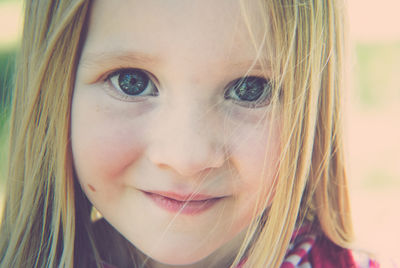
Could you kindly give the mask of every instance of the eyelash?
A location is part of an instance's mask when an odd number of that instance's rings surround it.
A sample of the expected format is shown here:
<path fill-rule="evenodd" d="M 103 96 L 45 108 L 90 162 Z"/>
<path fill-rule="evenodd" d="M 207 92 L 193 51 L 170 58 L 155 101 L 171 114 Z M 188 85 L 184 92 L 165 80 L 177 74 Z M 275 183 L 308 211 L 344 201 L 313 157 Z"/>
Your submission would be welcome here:
<path fill-rule="evenodd" d="M 252 94 L 256 93 L 256 98 L 253 100 L 235 100 L 231 98 L 234 103 L 248 108 L 257 108 L 266 106 L 270 104 L 272 93 L 272 85 L 271 81 L 262 77 L 254 76 L 248 76 L 239 78 L 230 83 L 225 91 L 224 96 L 226 98 L 231 95 L 234 90 L 237 95 L 242 94 L 246 95 L 250 92 Z M 255 84 L 261 87 L 261 92 L 256 92 L 249 90 L 245 90 L 244 92 L 240 92 L 242 87 L 248 85 L 249 83 L 252 87 Z"/>
<path fill-rule="evenodd" d="M 118 99 L 125 101 L 142 101 L 149 97 L 154 97 L 159 95 L 158 89 L 153 81 L 154 79 L 153 75 L 142 69 L 130 68 L 123 68 L 111 72 L 104 80 L 109 85 L 111 93 Z M 240 106 L 253 109 L 269 105 L 271 97 L 272 87 L 271 81 L 265 78 L 256 76 L 247 76 L 233 80 L 233 81 L 228 84 L 224 91 L 224 98 L 230 100 L 234 103 Z M 235 94 L 238 98 L 240 94 L 243 99 L 235 99 Z M 132 85 L 132 79 L 135 79 L 133 87 Z M 142 94 L 143 92 L 150 91 L 150 93 Z M 127 94 L 128 89 L 132 94 Z M 125 84 L 125 91 L 120 87 L 124 87 Z M 133 88 L 128 88 L 130 84 Z M 245 89 L 249 86 L 253 88 Z"/>
<path fill-rule="evenodd" d="M 152 75 L 145 71 L 140 69 L 132 68 L 122 68 L 110 72 L 102 82 L 107 83 L 107 88 L 109 92 L 115 99 L 131 102 L 137 102 L 145 100 L 146 97 L 151 96 L 158 96 L 158 91 L 153 80 Z M 114 85 L 113 80 L 118 79 L 119 83 L 119 77 L 125 73 L 129 73 L 130 72 L 136 72 L 136 74 L 140 74 L 142 76 L 141 78 L 145 77 L 154 89 L 157 90 L 157 93 L 146 96 L 142 96 L 138 95 L 136 96 L 130 95 L 125 92 L 118 86 Z M 148 85 L 146 85 L 145 91 Z"/>

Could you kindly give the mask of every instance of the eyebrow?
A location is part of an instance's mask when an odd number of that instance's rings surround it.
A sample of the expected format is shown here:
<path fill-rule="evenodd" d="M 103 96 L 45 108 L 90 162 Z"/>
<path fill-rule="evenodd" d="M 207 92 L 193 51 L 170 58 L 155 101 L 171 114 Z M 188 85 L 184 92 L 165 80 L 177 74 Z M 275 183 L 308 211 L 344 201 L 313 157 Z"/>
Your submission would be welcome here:
<path fill-rule="evenodd" d="M 140 64 L 154 64 L 160 62 L 159 58 L 146 53 L 138 52 L 117 51 L 119 52 L 110 51 L 112 52 L 89 52 L 84 55 L 81 60 L 81 64 L 87 66 L 93 66 L 113 64 L 133 64 L 131 63 Z"/>
<path fill-rule="evenodd" d="M 88 67 L 110 65 L 130 65 L 135 64 L 143 66 L 146 65 L 153 65 L 161 63 L 161 58 L 150 54 L 136 51 L 107 51 L 105 52 L 88 52 L 83 56 L 81 60 L 81 64 Z M 262 64 L 258 61 L 250 60 L 245 61 L 237 62 L 222 62 L 227 68 L 242 69 L 247 69 L 250 71 L 254 71 L 258 72 L 269 71 L 271 67 L 270 61 L 267 61 L 263 68 Z"/>
<path fill-rule="evenodd" d="M 249 70 L 250 71 L 260 71 L 258 72 L 266 71 L 270 71 L 271 67 L 271 65 L 269 61 L 267 61 L 264 65 L 264 69 L 263 66 L 259 61 L 249 60 L 250 61 L 246 61 L 237 63 L 232 63 L 230 66 L 234 68 L 245 68 Z"/>

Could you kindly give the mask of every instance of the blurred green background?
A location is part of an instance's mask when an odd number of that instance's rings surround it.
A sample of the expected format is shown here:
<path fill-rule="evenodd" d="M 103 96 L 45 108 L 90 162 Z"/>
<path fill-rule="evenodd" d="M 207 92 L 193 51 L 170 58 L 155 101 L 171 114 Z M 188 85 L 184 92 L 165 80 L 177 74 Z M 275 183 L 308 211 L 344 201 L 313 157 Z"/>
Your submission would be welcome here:
<path fill-rule="evenodd" d="M 0 213 L 2 210 L 2 197 L 5 179 L 5 172 L 7 164 L 7 159 L 6 155 L 7 149 L 7 141 L 8 119 L 13 80 L 16 49 L 18 43 L 20 31 L 21 7 L 21 1 L 0 0 Z"/>
<path fill-rule="evenodd" d="M 22 5 L 20 0 L 0 0 L 0 213 L 2 210 L 2 197 L 5 180 L 5 172 L 7 164 L 7 142 L 8 120 L 13 81 L 16 51 L 18 44 L 21 31 L 21 19 Z"/>
<path fill-rule="evenodd" d="M 356 247 L 365 248 L 400 262 L 400 255 L 398 251 L 398 241 L 400 241 L 400 215 L 398 208 L 400 204 L 400 60 L 400 22 L 396 11 L 400 10 L 400 2 L 396 0 L 384 0 L 378 3 L 371 0 L 353 0 L 348 2 L 350 34 L 351 40 L 351 58 L 348 59 L 350 74 L 348 78 L 349 84 L 344 97 L 345 107 L 345 137 L 347 152 L 354 221 L 357 236 Z M 0 213 L 2 209 L 2 200 L 5 178 L 7 144 L 7 122 L 10 96 L 12 95 L 12 82 L 15 54 L 21 30 L 21 1 L 0 0 Z"/>

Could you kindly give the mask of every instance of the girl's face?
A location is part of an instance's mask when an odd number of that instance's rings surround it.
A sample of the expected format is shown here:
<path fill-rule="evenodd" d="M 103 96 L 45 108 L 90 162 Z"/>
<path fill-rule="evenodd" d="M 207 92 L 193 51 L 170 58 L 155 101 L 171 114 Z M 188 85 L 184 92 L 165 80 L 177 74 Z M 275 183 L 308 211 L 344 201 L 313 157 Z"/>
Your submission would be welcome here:
<path fill-rule="evenodd" d="M 154 264 L 186 265 L 194 264 L 207 268 L 212 261 L 231 261 L 242 241 L 246 228 L 251 222 L 259 190 L 265 195 L 272 187 L 279 151 L 279 121 L 271 116 L 270 96 L 272 91 L 269 80 L 254 61 L 257 55 L 240 12 L 239 3 L 231 0 L 176 0 L 118 1 L 98 0 L 93 3 L 88 33 L 78 68 L 72 107 L 72 145 L 74 162 L 81 187 L 89 199 L 111 225 L 149 257 Z"/>

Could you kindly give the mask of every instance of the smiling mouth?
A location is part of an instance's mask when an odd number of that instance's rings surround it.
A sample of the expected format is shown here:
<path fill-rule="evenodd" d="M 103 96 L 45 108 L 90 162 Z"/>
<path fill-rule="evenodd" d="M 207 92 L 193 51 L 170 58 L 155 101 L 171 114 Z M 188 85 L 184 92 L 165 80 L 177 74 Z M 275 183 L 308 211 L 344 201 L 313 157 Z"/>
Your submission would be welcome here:
<path fill-rule="evenodd" d="M 215 205 L 219 201 L 225 197 L 212 197 L 214 196 L 196 194 L 190 195 L 179 195 L 174 193 L 166 192 L 142 192 L 150 199 L 159 207 L 167 211 L 179 214 L 192 215 L 199 214 L 209 209 Z"/>

